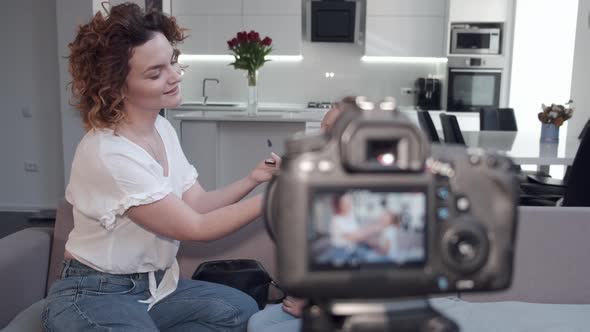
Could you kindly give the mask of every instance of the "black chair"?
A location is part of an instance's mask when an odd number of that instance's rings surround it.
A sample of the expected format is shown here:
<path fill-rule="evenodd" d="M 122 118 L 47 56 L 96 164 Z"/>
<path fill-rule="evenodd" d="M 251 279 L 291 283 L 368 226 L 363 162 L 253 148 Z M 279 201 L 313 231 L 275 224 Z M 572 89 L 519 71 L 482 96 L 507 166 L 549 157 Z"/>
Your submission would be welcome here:
<path fill-rule="evenodd" d="M 445 143 L 454 144 L 466 145 L 457 120 L 456 116 L 443 113 L 441 113 L 440 116 L 441 123 L 443 130 L 444 137 Z"/>
<path fill-rule="evenodd" d="M 587 170 L 590 169 L 590 135 L 584 135 L 582 139 L 572 165 L 569 168 L 563 182 L 552 179 L 546 179 L 546 183 L 542 184 L 536 183 L 527 183 L 521 184 L 521 190 L 523 194 L 521 197 L 521 204 L 530 205 L 553 205 L 557 198 L 563 196 L 562 206 L 590 206 L 590 195 L 586 194 L 590 186 L 590 175 Z"/>
<path fill-rule="evenodd" d="M 479 110 L 480 120 L 480 131 L 493 130 L 499 130 L 498 110 L 491 108 L 482 108 Z"/>
<path fill-rule="evenodd" d="M 431 142 L 440 142 L 440 140 L 439 136 L 428 111 L 422 110 L 418 110 L 417 113 L 418 119 L 420 126 L 425 133 L 426 133 L 429 138 Z"/>
<path fill-rule="evenodd" d="M 492 108 L 481 108 L 479 112 L 480 116 L 480 130 L 513 131 L 517 131 L 516 119 L 512 108 L 500 108 L 496 109 Z"/>
<path fill-rule="evenodd" d="M 516 119 L 514 114 L 514 110 L 511 108 L 498 108 L 497 112 L 498 118 L 498 122 L 499 130 L 508 131 L 518 131 Z"/>
<path fill-rule="evenodd" d="M 590 127 L 590 118 L 586 123 L 584 127 L 580 133 L 578 137 L 580 139 L 582 139 L 588 131 L 588 130 Z"/>

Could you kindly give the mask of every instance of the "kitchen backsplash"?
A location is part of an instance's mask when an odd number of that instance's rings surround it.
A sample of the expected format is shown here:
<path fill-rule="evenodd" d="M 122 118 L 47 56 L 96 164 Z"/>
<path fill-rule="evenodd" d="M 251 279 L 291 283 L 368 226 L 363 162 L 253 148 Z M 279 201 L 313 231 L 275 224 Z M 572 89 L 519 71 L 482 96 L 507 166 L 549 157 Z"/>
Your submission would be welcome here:
<path fill-rule="evenodd" d="M 258 79 L 258 102 L 293 103 L 304 103 L 308 101 L 336 101 L 347 95 L 364 95 L 375 100 L 381 99 L 385 96 L 395 96 L 400 106 L 409 106 L 414 104 L 414 95 L 401 94 L 401 88 L 413 88 L 415 79 L 419 77 L 435 76 L 444 79 L 446 75 L 446 63 L 369 63 L 361 61 L 363 51 L 361 47 L 351 44 L 309 43 L 304 41 L 302 49 L 303 60 L 298 62 L 268 62 L 260 69 Z M 183 79 L 182 93 L 184 101 L 200 101 L 202 97 L 202 82 L 204 78 L 217 78 L 221 83 L 207 82 L 208 101 L 227 101 L 246 102 L 248 92 L 245 71 L 235 69 L 228 65 L 229 61 L 202 61 L 186 60 L 182 63 L 189 65 Z M 334 73 L 333 77 L 326 77 L 326 73 Z"/>

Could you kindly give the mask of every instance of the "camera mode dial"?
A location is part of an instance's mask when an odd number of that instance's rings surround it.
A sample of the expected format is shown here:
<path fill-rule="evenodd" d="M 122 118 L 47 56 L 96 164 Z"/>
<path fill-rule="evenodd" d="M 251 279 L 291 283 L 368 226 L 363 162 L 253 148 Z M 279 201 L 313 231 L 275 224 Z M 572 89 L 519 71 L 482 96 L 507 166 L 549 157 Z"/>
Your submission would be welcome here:
<path fill-rule="evenodd" d="M 441 242 L 441 249 L 443 261 L 452 269 L 461 274 L 467 274 L 475 272 L 481 268 L 486 263 L 489 253 L 489 242 L 485 227 L 468 214 L 453 221 L 448 228 L 444 231 Z"/>

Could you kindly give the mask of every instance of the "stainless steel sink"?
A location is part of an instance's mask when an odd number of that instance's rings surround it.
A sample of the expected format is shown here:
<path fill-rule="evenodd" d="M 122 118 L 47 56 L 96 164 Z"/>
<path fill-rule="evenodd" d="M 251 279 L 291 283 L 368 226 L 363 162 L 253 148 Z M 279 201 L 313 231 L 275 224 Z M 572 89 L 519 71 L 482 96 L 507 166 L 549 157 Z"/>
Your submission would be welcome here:
<path fill-rule="evenodd" d="M 236 107 L 241 105 L 237 103 L 227 103 L 209 102 L 205 104 L 201 103 L 187 103 L 181 104 L 181 106 L 198 107 Z"/>
<path fill-rule="evenodd" d="M 247 114 L 249 113 L 243 112 L 245 113 L 239 113 L 223 115 L 229 117 L 249 118 L 283 118 L 284 116 L 285 115 L 277 114 L 260 114 L 260 113 L 254 116 Z"/>

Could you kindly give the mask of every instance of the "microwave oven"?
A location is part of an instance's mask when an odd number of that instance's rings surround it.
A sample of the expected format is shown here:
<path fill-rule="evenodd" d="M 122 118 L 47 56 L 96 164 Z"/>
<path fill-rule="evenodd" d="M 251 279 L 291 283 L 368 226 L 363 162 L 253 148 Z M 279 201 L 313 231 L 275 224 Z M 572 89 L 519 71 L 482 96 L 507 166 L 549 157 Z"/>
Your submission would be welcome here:
<path fill-rule="evenodd" d="M 501 42 L 501 32 L 502 30 L 500 26 L 480 25 L 460 24 L 456 24 L 451 26 L 451 54 L 476 54 L 497 55 L 501 54 L 501 50 L 500 46 Z"/>

